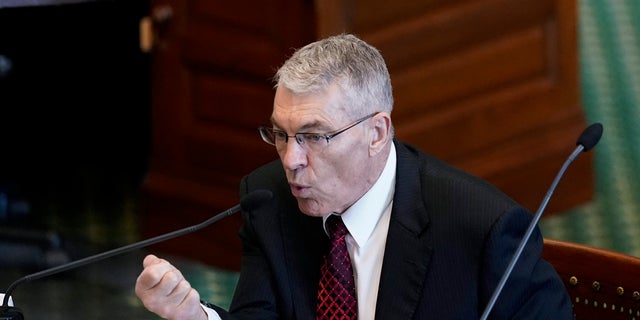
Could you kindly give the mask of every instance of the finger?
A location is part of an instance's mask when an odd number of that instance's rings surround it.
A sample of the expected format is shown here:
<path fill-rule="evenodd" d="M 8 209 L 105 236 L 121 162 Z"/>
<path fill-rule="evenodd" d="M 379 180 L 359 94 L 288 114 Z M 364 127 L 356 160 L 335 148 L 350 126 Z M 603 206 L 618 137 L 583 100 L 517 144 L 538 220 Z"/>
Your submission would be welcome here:
<path fill-rule="evenodd" d="M 147 308 L 164 318 L 171 319 L 177 314 L 192 314 L 195 307 L 200 307 L 199 300 L 194 300 L 188 299 L 191 291 L 194 291 L 188 281 L 182 277 L 177 270 L 166 273 L 159 285 L 147 292 L 153 292 L 143 302 Z"/>
<path fill-rule="evenodd" d="M 162 259 L 160 259 L 156 256 L 152 254 L 150 254 L 146 256 L 143 261 L 143 267 L 145 267 L 146 269 L 147 266 L 161 262 Z"/>
<path fill-rule="evenodd" d="M 135 291 L 136 295 L 140 298 L 147 309 L 162 315 L 166 315 L 180 303 L 186 293 L 182 293 L 190 288 L 190 285 L 181 283 L 186 281 L 182 275 L 177 269 L 173 268 L 169 270 L 164 270 L 159 273 L 160 277 L 149 270 L 153 269 L 157 269 L 156 266 L 162 267 L 171 266 L 166 263 L 149 266 L 145 269 L 136 283 Z M 144 280 L 146 279 L 154 279 L 152 280 Z"/>
<path fill-rule="evenodd" d="M 165 260 L 161 259 L 157 259 L 148 263 L 148 264 L 141 273 L 138 277 L 136 284 L 136 288 L 144 290 L 148 290 L 153 288 L 161 283 L 167 274 L 177 272 L 168 279 L 172 279 L 172 277 L 182 277 L 181 273 L 172 265 Z"/>
<path fill-rule="evenodd" d="M 170 310 L 165 309 L 165 314 L 171 318 L 176 315 L 180 315 L 187 319 L 206 319 L 206 314 L 202 308 L 200 302 L 200 296 L 198 292 L 190 286 L 189 282 L 183 281 L 180 285 L 179 293 L 175 296 L 177 304 Z"/>
<path fill-rule="evenodd" d="M 185 303 L 185 300 L 188 296 L 189 295 L 192 288 L 190 284 L 187 280 L 183 278 L 183 279 L 178 282 L 173 289 L 169 294 L 169 297 L 171 297 L 172 302 L 176 304 L 176 305 L 180 305 Z"/>

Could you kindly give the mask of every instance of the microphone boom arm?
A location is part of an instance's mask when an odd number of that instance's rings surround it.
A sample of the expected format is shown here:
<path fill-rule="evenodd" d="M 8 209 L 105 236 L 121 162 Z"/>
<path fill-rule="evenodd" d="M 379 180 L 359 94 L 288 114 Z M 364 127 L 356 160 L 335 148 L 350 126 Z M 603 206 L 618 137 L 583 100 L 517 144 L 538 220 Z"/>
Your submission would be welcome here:
<path fill-rule="evenodd" d="M 21 283 L 28 282 L 52 275 L 68 270 L 86 265 L 87 264 L 103 260 L 132 250 L 138 249 L 193 232 L 204 228 L 218 221 L 231 215 L 240 210 L 241 205 L 239 204 L 231 208 L 208 219 L 201 223 L 148 239 L 94 255 L 52 268 L 48 269 L 25 276 L 17 280 L 10 285 L 5 293 L 2 306 L 7 308 L 9 298 L 14 289 Z"/>
<path fill-rule="evenodd" d="M 578 145 L 570 156 L 565 161 L 546 194 L 523 237 L 518 246 L 509 264 L 492 295 L 480 319 L 482 320 L 486 320 L 511 273 L 521 254 L 532 233 L 535 228 L 555 189 L 568 167 L 585 148 L 583 145 Z"/>

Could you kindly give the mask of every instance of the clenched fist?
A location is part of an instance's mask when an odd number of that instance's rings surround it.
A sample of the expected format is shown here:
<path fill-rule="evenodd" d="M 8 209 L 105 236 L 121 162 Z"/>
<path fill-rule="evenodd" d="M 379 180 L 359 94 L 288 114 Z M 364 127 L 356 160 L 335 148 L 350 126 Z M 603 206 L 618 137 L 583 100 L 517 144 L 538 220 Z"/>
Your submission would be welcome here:
<path fill-rule="evenodd" d="M 141 300 L 146 308 L 150 311 L 165 319 L 172 320 L 190 320 L 199 319 L 206 320 L 207 316 L 200 304 L 200 298 L 199 294 L 184 277 L 180 271 L 167 261 L 159 258 L 153 255 L 147 255 L 143 262 L 143 270 L 137 279 L 135 289 L 135 293 Z"/>

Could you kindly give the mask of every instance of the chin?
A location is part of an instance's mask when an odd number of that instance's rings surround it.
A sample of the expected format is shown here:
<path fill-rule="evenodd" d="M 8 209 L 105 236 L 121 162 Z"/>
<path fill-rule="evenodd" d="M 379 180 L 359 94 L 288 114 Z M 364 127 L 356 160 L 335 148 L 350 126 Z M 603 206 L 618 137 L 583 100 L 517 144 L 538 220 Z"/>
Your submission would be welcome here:
<path fill-rule="evenodd" d="M 304 213 L 305 215 L 313 217 L 321 217 L 327 212 L 321 209 L 317 204 L 317 201 L 306 199 L 298 199 L 298 204 L 300 211 Z"/>

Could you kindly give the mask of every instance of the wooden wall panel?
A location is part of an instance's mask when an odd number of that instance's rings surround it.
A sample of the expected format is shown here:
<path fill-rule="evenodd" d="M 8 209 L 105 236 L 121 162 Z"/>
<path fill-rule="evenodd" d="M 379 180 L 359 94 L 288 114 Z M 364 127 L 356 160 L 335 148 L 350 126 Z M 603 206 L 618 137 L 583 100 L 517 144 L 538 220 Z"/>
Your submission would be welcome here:
<path fill-rule="evenodd" d="M 298 47 L 314 40 L 313 4 L 295 0 L 253 1 L 249 3 L 203 0 L 152 0 L 153 10 L 171 10 L 171 18 L 157 26 L 159 41 L 153 54 L 154 59 L 152 81 L 153 99 L 153 151 L 150 171 L 145 186 L 147 192 L 146 215 L 142 223 L 144 236 L 150 236 L 198 223 L 225 209 L 238 203 L 239 180 L 255 168 L 278 157 L 275 150 L 260 139 L 257 127 L 269 123 L 274 92 L 271 77 L 294 47 Z M 240 261 L 240 243 L 236 233 L 241 220 L 239 215 L 196 234 L 157 245 L 156 249 L 191 257 L 229 269 L 238 269 Z"/>
<path fill-rule="evenodd" d="M 555 174 L 574 147 L 578 135 L 586 126 L 578 95 L 576 14 L 575 0 L 535 0 L 511 1 L 507 0 L 407 1 L 393 5 L 381 0 L 331 0 L 317 4 L 320 37 L 347 31 L 358 35 L 381 50 L 388 64 L 394 88 L 395 106 L 393 117 L 397 136 L 457 166 L 487 179 L 532 210 L 536 210 Z M 590 199 L 593 192 L 593 175 L 590 155 L 583 155 L 569 172 L 549 206 L 548 213 L 567 210 Z"/>

